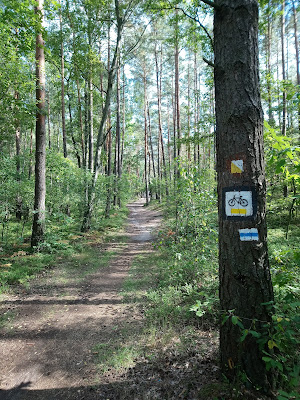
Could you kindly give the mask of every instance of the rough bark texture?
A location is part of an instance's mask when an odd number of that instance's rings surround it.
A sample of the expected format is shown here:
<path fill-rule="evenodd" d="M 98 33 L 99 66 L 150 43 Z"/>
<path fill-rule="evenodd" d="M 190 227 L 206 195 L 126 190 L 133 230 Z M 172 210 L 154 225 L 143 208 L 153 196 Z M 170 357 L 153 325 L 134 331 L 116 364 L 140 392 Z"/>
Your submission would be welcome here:
<path fill-rule="evenodd" d="M 45 175 L 46 161 L 46 127 L 45 94 L 45 69 L 44 42 L 41 33 L 38 33 L 36 39 L 36 99 L 37 105 L 36 128 L 36 145 L 35 168 L 35 191 L 34 212 L 32 232 L 31 243 L 32 246 L 36 246 L 43 241 L 45 230 L 45 205 L 46 183 Z M 43 5 L 43 0 L 37 0 L 36 13 L 42 13 Z"/>
<path fill-rule="evenodd" d="M 215 70 L 217 165 L 218 178 L 220 294 L 221 309 L 225 314 L 231 309 L 240 319 L 247 330 L 254 319 L 259 320 L 252 329 L 262 331 L 262 321 L 270 322 L 271 318 L 267 308 L 261 304 L 274 300 L 269 268 L 266 238 L 267 233 L 265 217 L 265 193 L 266 189 L 264 167 L 263 142 L 263 118 L 259 90 L 257 33 L 258 25 L 258 6 L 256 0 L 238 0 L 234 2 L 227 0 L 216 0 L 214 25 L 215 45 Z M 230 317 L 221 327 L 220 338 L 221 360 L 223 371 L 229 378 L 234 378 L 242 370 L 252 384 L 268 390 L 271 385 L 256 340 L 248 335 L 244 341 L 240 342 L 241 332 L 239 327 L 233 324 Z M 257 210 L 251 218 L 226 219 L 224 215 L 223 190 L 231 187 L 236 188 L 244 186 L 251 188 L 257 196 Z M 243 228 L 258 228 L 259 241 L 240 241 L 239 232 Z M 232 159 L 242 159 L 244 163 L 244 173 L 231 173 L 230 165 Z"/>

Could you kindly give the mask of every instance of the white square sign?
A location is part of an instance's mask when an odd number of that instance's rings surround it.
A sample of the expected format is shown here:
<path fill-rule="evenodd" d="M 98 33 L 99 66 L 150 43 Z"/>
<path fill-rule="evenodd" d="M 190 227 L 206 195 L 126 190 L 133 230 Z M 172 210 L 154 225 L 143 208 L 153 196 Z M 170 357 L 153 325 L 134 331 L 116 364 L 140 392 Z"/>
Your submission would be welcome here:
<path fill-rule="evenodd" d="M 243 190 L 241 191 L 229 191 L 225 192 L 225 212 L 226 216 L 231 217 L 249 217 L 253 216 L 253 195 L 252 191 Z"/>

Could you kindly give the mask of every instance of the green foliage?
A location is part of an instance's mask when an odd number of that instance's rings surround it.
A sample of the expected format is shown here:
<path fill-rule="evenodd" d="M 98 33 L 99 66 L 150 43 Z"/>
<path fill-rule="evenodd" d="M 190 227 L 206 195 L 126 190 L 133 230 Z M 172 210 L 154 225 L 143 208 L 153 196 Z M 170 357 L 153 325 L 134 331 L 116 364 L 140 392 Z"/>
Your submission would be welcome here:
<path fill-rule="evenodd" d="M 3 292 L 9 289 L 9 286 L 17 284 L 25 285 L 28 281 L 36 276 L 36 274 L 48 267 L 54 262 L 53 256 L 46 254 L 41 254 L 41 253 L 33 255 L 27 254 L 22 250 L 14 253 L 10 258 L 4 258 L 0 256 L 1 269 L 0 274 L 0 292 Z"/>
<path fill-rule="evenodd" d="M 158 287 L 150 291 L 147 296 L 151 306 L 147 313 L 147 317 L 163 325 L 170 323 L 186 323 L 195 319 L 195 314 L 200 317 L 203 324 L 211 323 L 215 324 L 217 320 L 218 297 L 217 264 L 217 224 L 216 201 L 212 183 L 213 178 L 209 171 L 200 170 L 196 167 L 191 167 L 189 172 L 181 167 L 181 174 L 174 197 L 167 200 L 166 215 L 170 217 L 177 209 L 177 218 L 169 219 L 166 227 L 159 232 L 158 247 L 165 253 L 163 266 L 160 270 Z"/>
<path fill-rule="evenodd" d="M 139 353 L 138 349 L 134 345 L 126 346 L 122 346 L 118 344 L 103 343 L 99 343 L 93 347 L 93 353 L 95 357 L 98 368 L 101 373 L 104 373 L 111 369 L 118 371 L 122 370 L 127 369 L 133 366 L 136 358 Z"/>
<path fill-rule="evenodd" d="M 299 187 L 300 181 L 300 147 L 293 144 L 292 138 L 285 136 L 280 135 L 277 129 L 273 128 L 265 121 L 265 142 L 267 146 L 267 161 L 270 173 L 273 170 L 277 174 L 281 174 L 288 181 L 294 180 L 297 187 Z"/>

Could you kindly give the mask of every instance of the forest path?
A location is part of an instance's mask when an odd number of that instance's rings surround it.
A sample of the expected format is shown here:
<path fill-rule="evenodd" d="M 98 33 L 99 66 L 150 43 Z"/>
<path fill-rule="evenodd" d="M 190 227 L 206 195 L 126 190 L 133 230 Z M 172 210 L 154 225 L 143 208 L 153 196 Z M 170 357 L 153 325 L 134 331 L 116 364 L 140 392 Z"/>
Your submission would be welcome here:
<path fill-rule="evenodd" d="M 127 243 L 107 243 L 99 252 L 99 260 L 101 251 L 113 251 L 117 253 L 112 259 L 107 267 L 102 267 L 99 261 L 99 269 L 81 279 L 74 273 L 67 276 L 59 276 L 59 267 L 32 282 L 29 289 L 22 293 L 3 296 L 0 303 L 1 313 L 8 312 L 12 317 L 7 326 L 2 329 L 0 340 L 0 363 L 1 367 L 0 386 L 0 399 L 25 400 L 49 400 L 58 399 L 65 400 L 113 398 L 99 392 L 99 387 L 112 383 L 113 377 L 104 377 L 96 382 L 95 357 L 93 347 L 98 344 L 105 344 L 116 339 L 122 344 L 123 336 L 135 331 L 142 323 L 142 315 L 134 304 L 124 302 L 123 297 L 119 294 L 130 267 L 135 256 L 152 251 L 152 232 L 159 227 L 160 219 L 159 213 L 144 207 L 144 198 L 128 205 L 130 212 L 125 234 Z M 83 264 L 78 267 L 84 268 Z"/>

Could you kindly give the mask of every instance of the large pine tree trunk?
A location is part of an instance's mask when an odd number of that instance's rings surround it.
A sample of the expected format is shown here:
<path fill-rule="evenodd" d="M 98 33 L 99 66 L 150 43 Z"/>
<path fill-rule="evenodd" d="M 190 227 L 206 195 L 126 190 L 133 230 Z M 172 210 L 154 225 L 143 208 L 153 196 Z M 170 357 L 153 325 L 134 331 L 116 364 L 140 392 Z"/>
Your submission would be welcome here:
<path fill-rule="evenodd" d="M 263 304 L 273 300 L 272 284 L 269 269 L 268 254 L 266 238 L 265 203 L 266 188 L 264 166 L 263 141 L 263 116 L 260 99 L 258 64 L 258 5 L 256 0 L 216 0 L 214 23 L 215 51 L 215 76 L 216 124 L 219 220 L 219 262 L 221 311 L 226 314 L 230 311 L 240 319 L 245 328 L 261 332 L 265 323 L 272 323 L 269 309 Z M 241 329 L 230 318 L 221 327 L 220 338 L 221 363 L 224 374 L 233 380 L 242 371 L 251 383 L 268 391 L 271 386 L 271 380 L 268 374 L 256 339 L 250 335 L 241 343 Z"/>
<path fill-rule="evenodd" d="M 45 67 L 44 42 L 41 33 L 38 33 L 36 39 L 36 101 L 37 105 L 36 126 L 36 144 L 35 167 L 35 189 L 34 212 L 32 231 L 31 244 L 32 247 L 37 246 L 43 241 L 45 232 L 45 206 L 46 184 L 46 176 L 45 172 L 46 168 L 46 116 L 45 93 Z M 35 7 L 36 13 L 40 15 L 41 24 L 43 20 L 43 0 L 36 0 L 37 6 Z"/>

